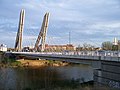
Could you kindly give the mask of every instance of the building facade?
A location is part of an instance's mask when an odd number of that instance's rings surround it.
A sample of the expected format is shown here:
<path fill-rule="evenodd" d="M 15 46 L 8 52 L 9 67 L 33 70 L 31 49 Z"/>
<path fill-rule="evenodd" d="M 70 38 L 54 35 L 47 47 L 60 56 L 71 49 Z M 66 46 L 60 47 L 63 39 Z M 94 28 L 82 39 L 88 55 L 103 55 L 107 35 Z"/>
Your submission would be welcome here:
<path fill-rule="evenodd" d="M 45 51 L 50 52 L 58 52 L 67 50 L 68 51 L 74 51 L 75 49 L 75 48 L 72 44 L 62 45 L 50 45 L 46 44 L 45 47 Z"/>
<path fill-rule="evenodd" d="M 5 44 L 1 44 L 0 47 L 0 51 L 7 51 L 7 46 Z"/>

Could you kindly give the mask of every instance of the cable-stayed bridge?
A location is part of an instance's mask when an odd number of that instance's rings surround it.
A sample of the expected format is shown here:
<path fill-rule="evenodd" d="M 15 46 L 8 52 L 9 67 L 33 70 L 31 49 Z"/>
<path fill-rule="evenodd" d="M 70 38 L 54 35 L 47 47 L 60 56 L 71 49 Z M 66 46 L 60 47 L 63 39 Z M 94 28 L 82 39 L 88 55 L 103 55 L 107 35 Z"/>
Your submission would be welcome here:
<path fill-rule="evenodd" d="M 39 59 L 52 60 L 58 60 L 67 62 L 76 63 L 86 64 L 90 65 L 94 68 L 97 68 L 97 70 L 95 70 L 95 82 L 97 83 L 99 82 L 100 84 L 107 85 L 111 87 L 118 88 L 120 88 L 120 52 L 116 51 L 84 51 L 76 52 L 72 51 L 56 52 L 44 52 L 45 48 L 45 43 L 48 26 L 49 18 L 49 13 L 46 13 L 44 16 L 43 22 L 37 39 L 34 46 L 33 51 L 35 52 L 22 52 L 22 44 L 23 30 L 24 26 L 25 10 L 22 10 L 20 14 L 19 26 L 18 29 L 15 45 L 15 51 L 13 52 L 6 52 L 7 57 L 8 56 L 12 56 L 11 55 L 15 57 L 25 58 L 26 57 Z M 38 43 L 42 42 L 41 43 L 41 44 Z M 39 50 L 40 52 L 37 51 Z"/>

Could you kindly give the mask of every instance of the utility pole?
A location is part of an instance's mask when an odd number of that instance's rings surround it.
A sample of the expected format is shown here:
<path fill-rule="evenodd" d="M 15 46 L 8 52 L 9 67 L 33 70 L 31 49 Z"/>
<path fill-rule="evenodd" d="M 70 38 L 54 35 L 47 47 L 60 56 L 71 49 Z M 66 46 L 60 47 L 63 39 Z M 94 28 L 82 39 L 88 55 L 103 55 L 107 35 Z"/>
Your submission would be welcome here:
<path fill-rule="evenodd" d="M 22 37 L 24 25 L 25 14 L 25 10 L 23 8 L 20 13 L 19 25 L 16 39 L 15 46 L 15 51 L 21 51 L 22 49 Z"/>
<path fill-rule="evenodd" d="M 71 43 L 71 32 L 69 32 L 69 46 Z"/>

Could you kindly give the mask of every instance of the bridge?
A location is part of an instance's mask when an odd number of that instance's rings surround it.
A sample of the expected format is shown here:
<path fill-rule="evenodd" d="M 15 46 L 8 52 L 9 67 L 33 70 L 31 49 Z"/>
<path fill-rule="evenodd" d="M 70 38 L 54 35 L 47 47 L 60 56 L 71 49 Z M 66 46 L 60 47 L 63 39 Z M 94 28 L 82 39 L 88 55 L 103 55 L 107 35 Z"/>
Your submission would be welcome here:
<path fill-rule="evenodd" d="M 94 80 L 97 85 L 106 85 L 110 87 L 116 88 L 120 88 L 120 52 L 111 52 L 109 53 L 107 52 L 103 54 L 96 52 L 98 53 L 94 52 L 90 52 L 90 51 L 88 52 L 76 52 L 78 53 L 73 52 L 69 52 L 65 53 L 66 52 L 61 53 L 63 52 L 6 52 L 6 54 L 11 55 L 16 57 L 29 58 L 39 59 L 50 60 L 57 60 L 67 62 L 75 63 L 86 64 L 91 65 L 94 69 Z"/>
<path fill-rule="evenodd" d="M 20 57 L 24 58 L 24 57 L 40 59 L 51 60 L 58 60 L 67 62 L 78 63 L 91 65 L 95 70 L 94 73 L 94 82 L 95 80 L 96 84 L 105 85 L 115 88 L 120 88 L 120 52 L 116 51 L 115 52 L 111 51 L 100 51 L 102 52 L 96 51 L 84 51 L 76 52 L 72 51 L 66 52 L 44 52 L 45 46 L 46 35 L 48 26 L 49 17 L 49 13 L 46 13 L 43 20 L 42 26 L 40 30 L 39 34 L 34 47 L 34 52 L 22 52 L 22 35 L 24 24 L 25 11 L 23 9 L 20 14 L 20 18 L 18 31 L 15 44 L 15 52 L 6 52 L 6 55 L 10 56 L 11 55 L 16 57 Z M 39 49 L 42 52 L 38 52 Z M 41 39 L 41 43 L 39 46 L 40 41 Z"/>
<path fill-rule="evenodd" d="M 113 88 L 118 88 L 119 90 L 120 86 L 120 53 L 119 51 L 116 56 L 116 53 L 117 52 L 111 52 L 111 56 L 108 56 L 110 55 L 106 53 L 104 54 L 105 55 L 94 52 L 88 52 L 88 54 L 85 54 L 86 52 L 84 54 L 80 52 L 77 53 L 77 54 L 73 52 L 66 53 L 56 52 L 40 52 L 42 53 L 38 52 L 6 52 L 6 54 L 12 55 L 16 57 L 29 58 L 39 59 L 46 60 L 57 60 L 67 62 L 75 63 L 86 64 L 91 65 L 94 69 L 94 80 L 96 85 L 106 85 Z M 91 53 L 91 55 L 89 54 Z"/>
<path fill-rule="evenodd" d="M 118 62 L 119 64 L 120 60 L 120 52 L 110 52 L 108 55 L 108 52 L 106 52 L 103 54 L 100 53 L 95 51 L 87 52 L 82 51 L 80 52 L 6 52 L 6 54 L 11 54 L 15 56 L 15 57 L 19 57 L 26 58 L 24 57 L 29 58 L 36 59 L 40 60 L 38 59 L 52 60 L 56 60 L 68 62 L 77 63 L 84 64 L 88 64 L 92 66 L 94 68 L 99 68 L 97 69 L 101 68 L 101 63 L 102 61 L 107 62 Z"/>

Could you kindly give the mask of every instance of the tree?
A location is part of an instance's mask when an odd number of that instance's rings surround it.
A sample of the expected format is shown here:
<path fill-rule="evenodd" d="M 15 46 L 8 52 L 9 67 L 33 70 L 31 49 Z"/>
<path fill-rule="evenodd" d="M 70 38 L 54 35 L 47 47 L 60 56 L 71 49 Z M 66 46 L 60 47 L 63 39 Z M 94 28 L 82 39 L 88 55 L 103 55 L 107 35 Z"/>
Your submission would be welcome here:
<path fill-rule="evenodd" d="M 94 50 L 95 46 L 94 46 L 90 44 L 84 43 L 83 45 L 83 49 L 86 50 L 90 51 Z"/>
<path fill-rule="evenodd" d="M 83 49 L 82 45 L 81 47 L 80 45 L 80 43 L 77 48 L 76 46 L 76 51 L 82 51 Z"/>
<path fill-rule="evenodd" d="M 108 41 L 104 42 L 102 44 L 102 49 L 105 50 L 112 50 L 112 46 L 113 46 L 112 42 Z"/>
<path fill-rule="evenodd" d="M 119 48 L 118 45 L 113 45 L 112 48 L 113 51 L 118 51 Z"/>

